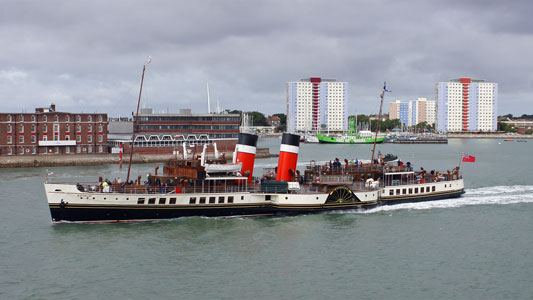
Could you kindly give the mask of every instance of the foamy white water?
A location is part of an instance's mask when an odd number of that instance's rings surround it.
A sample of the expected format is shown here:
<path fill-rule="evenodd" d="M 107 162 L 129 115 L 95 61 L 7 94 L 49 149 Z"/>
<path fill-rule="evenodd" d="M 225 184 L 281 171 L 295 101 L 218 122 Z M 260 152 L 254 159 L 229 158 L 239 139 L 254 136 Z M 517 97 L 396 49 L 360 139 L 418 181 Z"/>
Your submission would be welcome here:
<path fill-rule="evenodd" d="M 447 199 L 415 203 L 408 203 L 386 206 L 382 206 L 364 211 L 356 211 L 359 213 L 371 213 L 391 211 L 402 210 L 425 210 L 437 208 L 454 208 L 475 205 L 490 205 L 497 204 L 501 205 L 523 203 L 533 203 L 533 186 L 515 185 L 517 186 L 500 186 L 471 189 L 467 189 L 464 195 L 458 198 Z"/>

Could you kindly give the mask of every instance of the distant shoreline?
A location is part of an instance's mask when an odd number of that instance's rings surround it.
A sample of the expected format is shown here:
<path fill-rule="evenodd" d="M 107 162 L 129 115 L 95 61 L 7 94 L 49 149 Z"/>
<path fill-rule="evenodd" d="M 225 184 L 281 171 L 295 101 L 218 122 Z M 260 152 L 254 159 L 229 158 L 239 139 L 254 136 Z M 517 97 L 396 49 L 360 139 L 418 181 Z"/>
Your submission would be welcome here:
<path fill-rule="evenodd" d="M 449 139 L 457 138 L 464 139 L 472 138 L 473 139 L 514 139 L 512 140 L 518 139 L 516 140 L 523 139 L 533 139 L 533 135 L 523 135 L 517 134 L 513 135 L 499 134 L 451 134 L 447 135 L 437 135 L 440 137 L 446 137 Z"/>

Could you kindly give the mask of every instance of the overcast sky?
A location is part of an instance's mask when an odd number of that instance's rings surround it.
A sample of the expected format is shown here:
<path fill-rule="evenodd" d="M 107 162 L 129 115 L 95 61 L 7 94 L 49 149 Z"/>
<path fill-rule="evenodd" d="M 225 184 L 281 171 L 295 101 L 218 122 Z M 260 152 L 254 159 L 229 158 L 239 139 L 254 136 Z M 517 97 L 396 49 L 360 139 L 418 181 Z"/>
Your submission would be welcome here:
<path fill-rule="evenodd" d="M 148 56 L 153 57 L 145 75 L 142 104 L 160 111 L 178 112 L 180 108 L 191 108 L 196 113 L 207 112 L 206 82 L 209 82 L 212 103 L 218 100 L 222 108 L 260 111 L 268 114 L 286 111 L 286 82 L 312 77 L 332 78 L 349 83 L 349 113 L 377 113 L 382 85 L 385 79 L 391 92 L 385 99 L 387 103 L 396 99 L 409 100 L 424 97 L 435 99 L 435 82 L 465 77 L 499 83 L 499 113 L 533 114 L 533 1 L 349 1 L 249 1 L 99 1 L 1 1 L 0 20 L 0 112 L 33 111 L 35 107 L 45 107 L 54 102 L 59 111 L 82 112 L 108 112 L 110 116 L 129 115 L 135 110 L 139 90 L 142 68 Z"/>

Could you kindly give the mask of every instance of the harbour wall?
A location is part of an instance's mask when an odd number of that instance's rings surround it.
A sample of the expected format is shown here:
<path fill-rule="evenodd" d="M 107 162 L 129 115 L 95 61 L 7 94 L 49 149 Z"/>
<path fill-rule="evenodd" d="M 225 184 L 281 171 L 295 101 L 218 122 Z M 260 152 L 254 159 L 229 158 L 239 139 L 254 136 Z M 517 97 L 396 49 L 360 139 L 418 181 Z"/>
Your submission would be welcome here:
<path fill-rule="evenodd" d="M 61 166 L 77 166 L 88 165 L 111 164 L 119 164 L 119 158 L 118 154 L 68 154 L 54 155 L 50 155 L 14 156 L 0 156 L 0 168 L 25 167 Z M 143 163 L 166 162 L 174 155 L 166 154 L 144 154 L 134 153 L 132 159 L 132 163 Z M 279 154 L 271 154 L 269 148 L 258 148 L 257 151 L 256 158 L 276 157 Z M 129 162 L 129 155 L 123 155 L 123 165 L 127 165 Z M 222 152 L 227 159 L 232 159 L 233 153 L 231 152 Z"/>

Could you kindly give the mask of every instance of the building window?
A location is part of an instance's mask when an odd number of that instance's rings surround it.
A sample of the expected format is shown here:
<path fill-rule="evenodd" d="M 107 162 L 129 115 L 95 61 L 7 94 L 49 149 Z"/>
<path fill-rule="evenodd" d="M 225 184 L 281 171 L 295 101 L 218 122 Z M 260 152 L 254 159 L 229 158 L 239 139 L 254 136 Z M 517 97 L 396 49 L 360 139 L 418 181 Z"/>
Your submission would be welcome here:
<path fill-rule="evenodd" d="M 70 115 L 66 115 L 66 116 L 65 119 L 66 117 L 66 122 L 70 122 Z"/>
<path fill-rule="evenodd" d="M 54 117 L 54 122 L 58 122 L 58 117 L 56 114 Z"/>
<path fill-rule="evenodd" d="M 33 147 L 32 150 L 32 154 L 37 154 L 37 147 Z"/>
<path fill-rule="evenodd" d="M 79 125 L 77 125 L 76 131 L 79 132 L 81 132 L 81 126 Z"/>
<path fill-rule="evenodd" d="M 69 154 L 70 152 L 70 147 L 65 147 L 65 153 Z"/>
<path fill-rule="evenodd" d="M 59 147 L 56 146 L 55 149 L 55 153 L 58 154 L 59 152 Z"/>
<path fill-rule="evenodd" d="M 24 136 L 20 135 L 22 136 L 19 136 L 19 142 L 20 144 L 24 143 Z"/>
<path fill-rule="evenodd" d="M 103 147 L 101 144 L 98 149 L 98 152 L 101 153 L 103 152 Z"/>
<path fill-rule="evenodd" d="M 19 121 L 22 122 L 24 121 L 24 116 L 22 115 L 19 116 Z"/>
<path fill-rule="evenodd" d="M 103 127 L 104 126 L 100 125 L 98 127 L 98 132 L 102 132 L 103 131 Z"/>
<path fill-rule="evenodd" d="M 102 115 L 99 115 L 98 118 L 98 122 L 102 122 L 103 120 L 103 119 Z"/>
<path fill-rule="evenodd" d="M 68 123 L 65 128 L 65 130 L 67 133 L 70 132 L 70 126 Z"/>
<path fill-rule="evenodd" d="M 36 132 L 36 126 L 32 124 L 31 127 L 31 132 L 34 133 Z"/>
<path fill-rule="evenodd" d="M 32 115 L 31 118 L 31 122 L 35 122 L 36 120 L 36 119 L 35 115 Z"/>
<path fill-rule="evenodd" d="M 43 121 L 46 122 L 47 122 L 47 117 L 45 114 L 43 117 Z"/>
<path fill-rule="evenodd" d="M 43 139 L 41 140 L 46 141 L 47 141 L 47 135 L 43 135 Z"/>
<path fill-rule="evenodd" d="M 77 146 L 76 152 L 79 153 L 81 153 L 81 146 Z"/>
<path fill-rule="evenodd" d="M 78 115 L 76 117 L 76 122 L 81 122 L 81 117 L 82 116 Z"/>
<path fill-rule="evenodd" d="M 18 132 L 23 133 L 24 133 L 24 126 L 22 125 L 20 125 L 20 131 Z"/>
<path fill-rule="evenodd" d="M 92 143 L 92 135 L 88 135 L 87 137 L 88 143 Z"/>
<path fill-rule="evenodd" d="M 92 125 L 88 125 L 88 132 L 92 132 Z"/>
<path fill-rule="evenodd" d="M 66 134 L 68 135 L 65 135 L 65 140 L 69 141 L 70 139 L 70 135 Z"/>
<path fill-rule="evenodd" d="M 10 133 L 12 132 L 12 126 L 11 125 L 7 125 L 7 132 Z"/>
<path fill-rule="evenodd" d="M 7 122 L 12 122 L 12 117 L 13 116 L 9 115 L 7 117 Z"/>
<path fill-rule="evenodd" d="M 90 115 L 89 114 L 87 118 L 88 122 L 92 122 L 92 116 Z"/>
<path fill-rule="evenodd" d="M 47 130 L 47 125 L 43 125 L 43 132 L 45 132 L 46 134 Z"/>
<path fill-rule="evenodd" d="M 33 135 L 31 137 L 31 143 L 36 143 L 36 137 L 37 136 Z"/>
<path fill-rule="evenodd" d="M 82 136 L 78 135 L 76 137 L 77 142 L 81 142 L 81 137 Z"/>
<path fill-rule="evenodd" d="M 87 151 L 88 153 L 92 153 L 92 146 L 89 145 L 87 149 L 89 149 Z"/>
<path fill-rule="evenodd" d="M 10 144 L 12 143 L 12 136 L 7 136 L 7 143 Z"/>
<path fill-rule="evenodd" d="M 103 136 L 102 135 L 98 135 L 98 142 L 102 143 L 103 141 Z"/>

